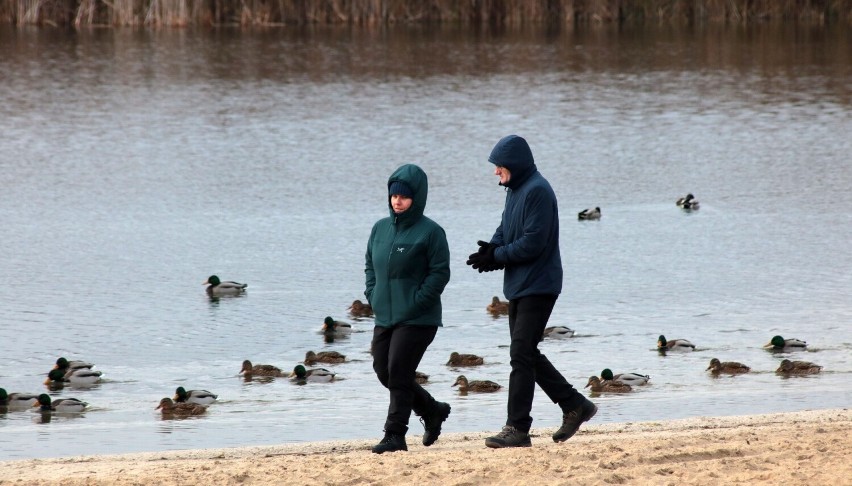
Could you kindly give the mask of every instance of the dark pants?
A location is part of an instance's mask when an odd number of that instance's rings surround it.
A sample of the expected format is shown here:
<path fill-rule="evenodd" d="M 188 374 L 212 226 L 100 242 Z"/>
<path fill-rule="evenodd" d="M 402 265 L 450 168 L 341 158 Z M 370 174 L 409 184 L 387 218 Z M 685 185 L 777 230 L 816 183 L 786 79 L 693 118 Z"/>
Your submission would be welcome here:
<path fill-rule="evenodd" d="M 437 326 L 409 326 L 401 325 L 388 328 L 375 326 L 372 343 L 373 367 L 379 380 L 390 392 L 390 402 L 384 430 L 388 433 L 404 435 L 408 429 L 407 425 L 412 411 L 421 416 L 431 411 L 436 403 L 433 397 L 415 381 L 415 372 L 427 348 L 437 334 Z"/>
<path fill-rule="evenodd" d="M 507 424 L 527 433 L 533 423 L 530 414 L 536 383 L 554 403 L 558 403 L 565 413 L 583 403 L 584 397 L 572 387 L 562 375 L 538 349 L 544 330 L 556 301 L 556 296 L 546 295 L 534 295 L 511 300 L 509 304 L 510 356 L 511 371 L 509 381 L 508 413 Z"/>

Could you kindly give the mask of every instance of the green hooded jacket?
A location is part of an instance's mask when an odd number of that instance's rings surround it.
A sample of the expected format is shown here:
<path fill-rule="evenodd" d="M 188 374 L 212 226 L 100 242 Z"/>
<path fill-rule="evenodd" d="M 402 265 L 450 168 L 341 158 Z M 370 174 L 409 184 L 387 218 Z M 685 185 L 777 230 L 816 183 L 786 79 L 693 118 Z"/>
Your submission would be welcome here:
<path fill-rule="evenodd" d="M 419 325 L 442 326 L 441 294 L 450 278 L 450 254 L 445 232 L 441 226 L 423 214 L 426 204 L 428 189 L 427 176 L 421 168 L 411 163 L 398 168 L 388 179 L 388 188 L 395 181 L 405 182 L 413 192 L 412 204 L 408 210 L 398 215 L 394 213 L 388 196 L 389 217 L 381 219 L 373 226 L 369 239 L 366 254 L 366 286 L 365 295 L 373 308 L 375 326 L 390 327 L 397 325 Z"/>

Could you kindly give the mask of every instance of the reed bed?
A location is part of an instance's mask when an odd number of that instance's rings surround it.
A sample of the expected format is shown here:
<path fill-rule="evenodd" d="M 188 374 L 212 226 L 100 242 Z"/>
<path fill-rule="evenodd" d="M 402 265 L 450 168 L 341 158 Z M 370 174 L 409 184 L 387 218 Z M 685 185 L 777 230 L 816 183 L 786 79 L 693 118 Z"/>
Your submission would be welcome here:
<path fill-rule="evenodd" d="M 0 22 L 16 25 L 131 26 L 163 26 L 170 27 L 230 25 L 249 27 L 254 26 L 294 26 L 318 24 L 339 24 L 357 26 L 373 26 L 400 23 L 451 23 L 470 26 L 499 26 L 541 23 L 568 25 L 583 23 L 641 23 L 645 22 L 691 24 L 712 22 L 747 23 L 772 20 L 797 21 L 825 24 L 832 23 L 852 24 L 852 0 L 468 0 L 231 0 L 0 0 Z"/>

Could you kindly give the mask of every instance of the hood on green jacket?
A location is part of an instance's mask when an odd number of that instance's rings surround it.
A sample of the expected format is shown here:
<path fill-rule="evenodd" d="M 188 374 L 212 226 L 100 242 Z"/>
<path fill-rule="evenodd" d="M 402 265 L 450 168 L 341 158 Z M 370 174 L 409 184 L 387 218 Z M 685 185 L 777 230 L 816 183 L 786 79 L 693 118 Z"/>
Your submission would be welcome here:
<path fill-rule="evenodd" d="M 392 174 L 388 180 L 388 191 L 393 182 L 399 181 L 406 183 L 413 192 L 412 205 L 407 211 L 398 215 L 395 214 L 391 205 L 391 195 L 388 193 L 388 206 L 391 217 L 397 216 L 397 222 L 404 225 L 410 225 L 424 214 L 427 199 L 428 189 L 428 182 L 426 174 L 419 166 L 412 164 L 406 164 L 401 166 Z"/>

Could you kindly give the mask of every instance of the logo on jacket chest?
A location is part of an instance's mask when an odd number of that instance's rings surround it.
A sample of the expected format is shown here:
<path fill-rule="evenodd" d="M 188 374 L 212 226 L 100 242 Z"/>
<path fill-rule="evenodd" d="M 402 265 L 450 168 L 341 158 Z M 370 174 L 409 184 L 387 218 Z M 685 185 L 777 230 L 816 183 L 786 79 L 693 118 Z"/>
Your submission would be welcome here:
<path fill-rule="evenodd" d="M 405 251 L 405 247 L 401 246 L 397 246 L 395 249 L 395 252 L 398 253 L 403 253 Z"/>

